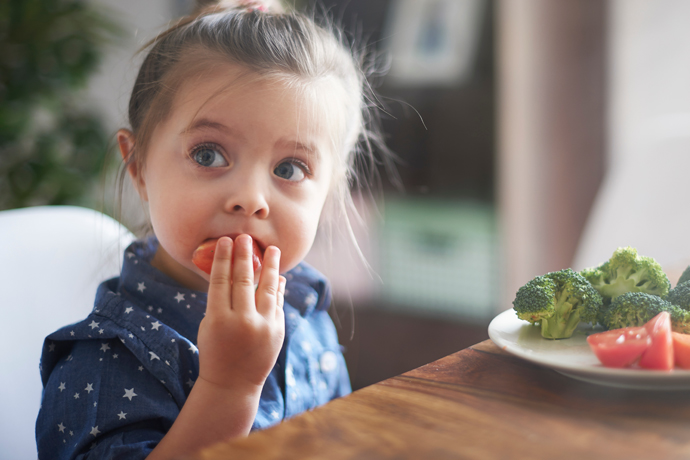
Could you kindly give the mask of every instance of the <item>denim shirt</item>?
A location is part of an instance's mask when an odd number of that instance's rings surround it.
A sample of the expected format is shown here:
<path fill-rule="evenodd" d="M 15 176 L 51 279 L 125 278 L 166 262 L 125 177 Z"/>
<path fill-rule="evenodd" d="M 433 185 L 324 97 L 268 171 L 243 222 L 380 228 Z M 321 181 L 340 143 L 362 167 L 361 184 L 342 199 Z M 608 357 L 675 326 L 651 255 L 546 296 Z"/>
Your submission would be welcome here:
<path fill-rule="evenodd" d="M 104 282 L 98 288 L 94 309 L 85 320 L 65 327 L 49 335 L 44 341 L 40 369 L 44 390 L 36 428 L 39 459 L 144 459 L 171 427 L 193 387 L 199 371 L 199 357 L 196 345 L 199 325 L 204 316 L 207 293 L 184 288 L 149 264 L 159 243 L 154 238 L 134 243 L 126 249 L 121 276 Z M 335 328 L 328 314 L 330 291 L 326 278 L 306 263 L 301 263 L 285 275 L 287 279 L 285 294 L 285 339 L 277 361 L 264 385 L 252 430 L 262 429 L 351 392 L 349 378 Z"/>

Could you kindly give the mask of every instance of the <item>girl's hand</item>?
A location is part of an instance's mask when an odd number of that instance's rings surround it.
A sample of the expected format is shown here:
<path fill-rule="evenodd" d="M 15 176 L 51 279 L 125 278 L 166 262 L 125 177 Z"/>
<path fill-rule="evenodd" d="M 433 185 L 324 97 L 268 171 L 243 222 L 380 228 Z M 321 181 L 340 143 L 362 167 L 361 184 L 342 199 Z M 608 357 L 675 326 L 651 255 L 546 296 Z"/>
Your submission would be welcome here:
<path fill-rule="evenodd" d="M 252 257 L 252 238 L 247 235 L 240 235 L 234 240 L 223 236 L 218 242 L 211 273 L 206 314 L 200 325 L 198 339 L 200 367 L 199 378 L 220 387 L 230 389 L 260 389 L 275 364 L 284 339 L 284 328 L 283 297 L 286 279 L 279 275 L 280 251 L 276 246 L 270 246 L 265 250 L 258 288 L 255 293 Z M 235 252 L 234 263 L 230 263 Z"/>

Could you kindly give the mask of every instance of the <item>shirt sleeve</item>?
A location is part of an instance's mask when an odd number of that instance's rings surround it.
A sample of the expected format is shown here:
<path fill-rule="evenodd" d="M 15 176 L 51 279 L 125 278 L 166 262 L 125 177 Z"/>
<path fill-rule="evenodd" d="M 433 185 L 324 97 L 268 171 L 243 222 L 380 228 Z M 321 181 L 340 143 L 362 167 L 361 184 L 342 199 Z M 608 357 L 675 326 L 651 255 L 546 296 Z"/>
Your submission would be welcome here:
<path fill-rule="evenodd" d="M 351 394 L 352 390 L 350 378 L 346 362 L 342 353 L 342 346 L 341 349 L 341 353 L 338 354 L 338 379 L 336 387 L 332 397 L 334 399 Z"/>
<path fill-rule="evenodd" d="M 39 459 L 145 459 L 169 429 L 179 413 L 179 408 L 163 382 L 154 377 L 118 338 L 104 340 L 86 340 L 74 342 L 57 362 L 45 383 L 41 408 L 37 419 L 36 434 Z"/>
<path fill-rule="evenodd" d="M 329 400 L 348 395 L 352 392 L 349 374 L 343 354 L 344 347 L 339 344 L 337 332 L 334 324 L 327 311 L 318 311 L 315 315 L 316 330 L 325 349 L 319 357 L 319 367 L 324 379 L 328 382 Z"/>

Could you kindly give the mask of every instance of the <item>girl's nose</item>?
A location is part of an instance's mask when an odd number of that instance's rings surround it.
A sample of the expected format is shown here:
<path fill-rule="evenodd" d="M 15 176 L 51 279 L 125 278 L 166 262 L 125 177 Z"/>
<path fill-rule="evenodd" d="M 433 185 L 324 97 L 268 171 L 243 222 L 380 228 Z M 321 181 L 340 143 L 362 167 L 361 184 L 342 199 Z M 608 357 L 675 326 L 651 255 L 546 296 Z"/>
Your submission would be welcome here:
<path fill-rule="evenodd" d="M 269 206 L 265 194 L 257 180 L 252 180 L 250 176 L 240 184 L 234 184 L 233 191 L 227 199 L 225 206 L 225 211 L 229 213 L 239 214 L 247 216 L 254 216 L 263 219 L 267 218 L 269 214 Z"/>

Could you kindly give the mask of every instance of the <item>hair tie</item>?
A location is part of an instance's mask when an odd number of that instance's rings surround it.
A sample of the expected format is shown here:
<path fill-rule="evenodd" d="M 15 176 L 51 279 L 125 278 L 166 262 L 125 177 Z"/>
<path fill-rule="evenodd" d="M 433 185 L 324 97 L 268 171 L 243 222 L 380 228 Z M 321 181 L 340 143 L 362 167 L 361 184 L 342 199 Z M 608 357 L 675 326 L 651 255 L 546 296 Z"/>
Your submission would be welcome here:
<path fill-rule="evenodd" d="M 267 12 L 268 10 L 267 6 L 262 3 L 262 2 L 254 0 L 248 0 L 239 2 L 239 6 L 243 8 L 248 12 L 257 11 L 263 12 Z"/>

